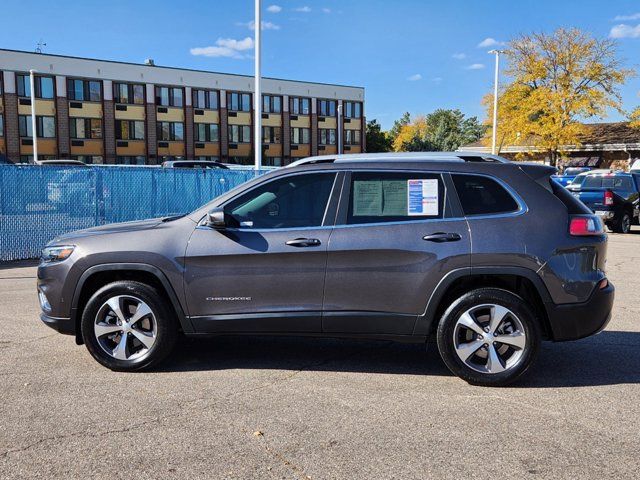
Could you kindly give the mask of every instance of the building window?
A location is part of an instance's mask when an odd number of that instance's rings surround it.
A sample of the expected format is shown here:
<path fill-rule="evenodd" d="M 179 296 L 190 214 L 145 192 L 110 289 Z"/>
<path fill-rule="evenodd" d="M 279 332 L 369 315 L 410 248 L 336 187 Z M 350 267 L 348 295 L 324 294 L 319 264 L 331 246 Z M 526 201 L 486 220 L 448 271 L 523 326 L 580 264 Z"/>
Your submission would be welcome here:
<path fill-rule="evenodd" d="M 70 100 L 77 101 L 82 101 L 99 102 L 102 100 L 101 81 L 75 79 L 67 79 L 67 95 Z"/>
<path fill-rule="evenodd" d="M 263 156 L 262 159 L 262 164 L 265 166 L 280 167 L 283 165 L 282 161 L 282 157 L 277 157 Z"/>
<path fill-rule="evenodd" d="M 219 142 L 219 124 L 208 124 L 198 123 L 194 125 L 195 137 L 195 141 L 200 142 Z"/>
<path fill-rule="evenodd" d="M 114 97 L 114 101 L 117 103 L 122 104 L 143 105 L 145 100 L 144 85 L 139 84 L 113 83 Z"/>
<path fill-rule="evenodd" d="M 103 156 L 81 155 L 74 155 L 76 156 L 71 156 L 71 159 L 80 161 L 86 164 L 104 164 L 104 158 Z"/>
<path fill-rule="evenodd" d="M 244 165 L 249 165 L 253 164 L 253 157 L 239 156 L 229 156 L 228 159 L 227 163 L 229 164 Z"/>
<path fill-rule="evenodd" d="M 193 105 L 194 108 L 203 109 L 218 110 L 218 92 L 214 91 L 194 89 L 193 91 L 192 89 Z"/>
<path fill-rule="evenodd" d="M 102 138 L 102 119 L 77 118 L 70 118 L 70 138 L 75 139 L 98 139 Z"/>
<path fill-rule="evenodd" d="M 251 143 L 251 130 L 250 126 L 242 125 L 228 125 L 228 139 L 230 143 Z"/>
<path fill-rule="evenodd" d="M 291 130 L 291 144 L 310 144 L 310 129 L 308 128 L 293 127 Z"/>
<path fill-rule="evenodd" d="M 336 129 L 319 129 L 319 142 L 317 142 L 321 145 L 336 145 Z"/>
<path fill-rule="evenodd" d="M 282 98 L 281 96 L 267 95 L 263 95 L 263 113 L 281 113 Z"/>
<path fill-rule="evenodd" d="M 122 120 L 115 120 L 115 135 L 117 140 L 144 140 L 145 136 L 145 126 L 144 121 Z"/>
<path fill-rule="evenodd" d="M 336 116 L 336 100 L 318 100 L 318 116 Z"/>
<path fill-rule="evenodd" d="M 184 124 L 181 122 L 157 122 L 157 137 L 159 141 L 184 141 Z"/>
<path fill-rule="evenodd" d="M 129 165 L 144 165 L 146 160 L 147 159 L 143 156 L 117 156 L 116 159 L 116 164 Z"/>
<path fill-rule="evenodd" d="M 262 127 L 262 140 L 263 144 L 279 144 L 282 142 L 281 135 L 281 127 L 267 126 Z"/>
<path fill-rule="evenodd" d="M 351 145 L 356 146 L 360 145 L 361 141 L 361 131 L 359 130 L 344 130 L 344 144 L 347 145 Z"/>
<path fill-rule="evenodd" d="M 162 106 L 181 107 L 183 106 L 183 92 L 182 88 L 176 87 L 164 87 L 156 86 L 155 90 L 156 96 L 156 105 Z"/>
<path fill-rule="evenodd" d="M 357 119 L 361 118 L 362 114 L 362 104 L 359 102 L 352 102 L 346 101 L 348 102 L 344 102 L 344 118 L 352 118 Z"/>
<path fill-rule="evenodd" d="M 196 155 L 195 160 L 200 161 L 204 161 L 219 162 L 219 157 L 217 156 L 197 156 Z"/>
<path fill-rule="evenodd" d="M 52 77 L 34 76 L 35 96 L 36 98 L 45 99 L 54 99 L 54 85 Z M 31 97 L 30 79 L 30 75 L 19 74 L 16 75 L 17 87 L 17 92 L 19 97 Z"/>
<path fill-rule="evenodd" d="M 290 113 L 296 115 L 308 115 L 311 113 L 310 104 L 310 98 L 294 97 L 290 97 Z"/>
<path fill-rule="evenodd" d="M 242 111 L 247 112 L 251 111 L 251 95 L 247 93 L 229 92 L 227 94 L 227 107 L 229 111 Z"/>
<path fill-rule="evenodd" d="M 36 116 L 36 120 L 37 138 L 55 138 L 56 134 L 55 129 L 55 117 L 43 116 Z M 19 133 L 20 137 L 32 137 L 32 130 L 31 115 L 19 115 Z"/>

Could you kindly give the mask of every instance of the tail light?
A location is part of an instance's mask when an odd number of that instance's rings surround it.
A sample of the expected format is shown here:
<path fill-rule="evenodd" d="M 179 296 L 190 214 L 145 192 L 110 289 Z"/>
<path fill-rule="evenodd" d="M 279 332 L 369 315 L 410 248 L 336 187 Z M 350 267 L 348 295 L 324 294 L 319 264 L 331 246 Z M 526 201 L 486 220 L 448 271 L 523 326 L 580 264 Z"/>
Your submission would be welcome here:
<path fill-rule="evenodd" d="M 569 232 L 571 236 L 583 236 L 600 235 L 604 233 L 604 228 L 601 220 L 596 216 L 573 216 L 570 221 Z"/>
<path fill-rule="evenodd" d="M 614 199 L 613 192 L 609 190 L 606 190 L 604 193 L 604 205 L 607 206 L 612 206 L 614 202 Z"/>

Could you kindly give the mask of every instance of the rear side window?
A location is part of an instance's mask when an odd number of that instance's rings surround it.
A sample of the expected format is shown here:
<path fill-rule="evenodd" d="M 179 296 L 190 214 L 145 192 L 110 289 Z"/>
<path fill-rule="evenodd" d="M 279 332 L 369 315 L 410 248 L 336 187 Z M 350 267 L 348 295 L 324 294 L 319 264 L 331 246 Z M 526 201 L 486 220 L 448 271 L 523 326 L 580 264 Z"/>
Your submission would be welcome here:
<path fill-rule="evenodd" d="M 457 192 L 465 215 L 481 215 L 507 213 L 517 211 L 519 207 L 517 203 L 504 187 L 494 180 L 487 177 L 475 175 L 466 175 L 452 174 L 453 181 Z"/>
<path fill-rule="evenodd" d="M 583 184 L 583 188 L 605 188 L 629 191 L 633 189 L 631 177 L 625 176 L 587 176 Z"/>
<path fill-rule="evenodd" d="M 351 176 L 351 190 L 347 218 L 347 224 L 355 224 L 406 221 L 442 218 L 444 201 L 444 187 L 440 175 L 409 172 L 353 172 Z"/>

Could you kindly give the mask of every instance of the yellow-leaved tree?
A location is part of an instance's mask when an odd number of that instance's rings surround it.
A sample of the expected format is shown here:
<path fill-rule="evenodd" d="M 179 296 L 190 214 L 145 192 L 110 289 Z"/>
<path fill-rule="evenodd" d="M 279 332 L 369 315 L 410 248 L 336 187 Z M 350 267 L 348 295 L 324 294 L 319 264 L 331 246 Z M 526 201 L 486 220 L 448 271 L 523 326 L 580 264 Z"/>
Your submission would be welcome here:
<path fill-rule="evenodd" d="M 623 67 L 617 53 L 617 45 L 613 39 L 597 39 L 577 29 L 564 29 L 560 28 L 551 34 L 537 33 L 521 36 L 510 41 L 505 53 L 508 59 L 508 66 L 505 71 L 508 82 L 499 92 L 497 146 L 506 145 L 535 145 L 537 150 L 545 151 L 554 166 L 566 146 L 578 146 L 584 130 L 582 122 L 591 118 L 606 116 L 609 108 L 623 112 L 619 89 L 635 71 Z M 493 95 L 486 95 L 484 100 L 488 113 L 488 124 L 492 123 Z M 492 132 L 490 127 L 484 143 L 490 144 Z"/>

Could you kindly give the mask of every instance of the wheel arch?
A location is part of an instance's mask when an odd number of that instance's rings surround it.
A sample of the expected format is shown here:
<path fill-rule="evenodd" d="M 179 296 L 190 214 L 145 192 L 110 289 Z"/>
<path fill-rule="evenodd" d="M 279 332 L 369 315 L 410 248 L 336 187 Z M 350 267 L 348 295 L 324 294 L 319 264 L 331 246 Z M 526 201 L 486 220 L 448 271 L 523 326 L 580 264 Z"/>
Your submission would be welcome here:
<path fill-rule="evenodd" d="M 431 335 L 437 327 L 438 321 L 448 306 L 457 298 L 467 292 L 477 288 L 487 287 L 500 288 L 521 296 L 531 304 L 537 317 L 540 321 L 540 326 L 545 338 L 552 338 L 552 331 L 549 319 L 547 305 L 552 302 L 549 292 L 540 277 L 532 270 L 522 267 L 470 267 L 453 270 L 443 277 L 431 295 L 429 299 L 424 313 L 418 317 L 414 331 L 414 335 Z"/>
<path fill-rule="evenodd" d="M 83 342 L 80 324 L 82 313 L 90 296 L 103 286 L 118 280 L 132 280 L 148 284 L 166 294 L 175 312 L 183 332 L 192 334 L 193 328 L 180 303 L 173 287 L 163 272 L 158 268 L 152 265 L 139 263 L 112 263 L 92 266 L 81 275 L 74 290 L 71 309 L 71 320 L 75 326 L 76 344 L 82 344 Z"/>

